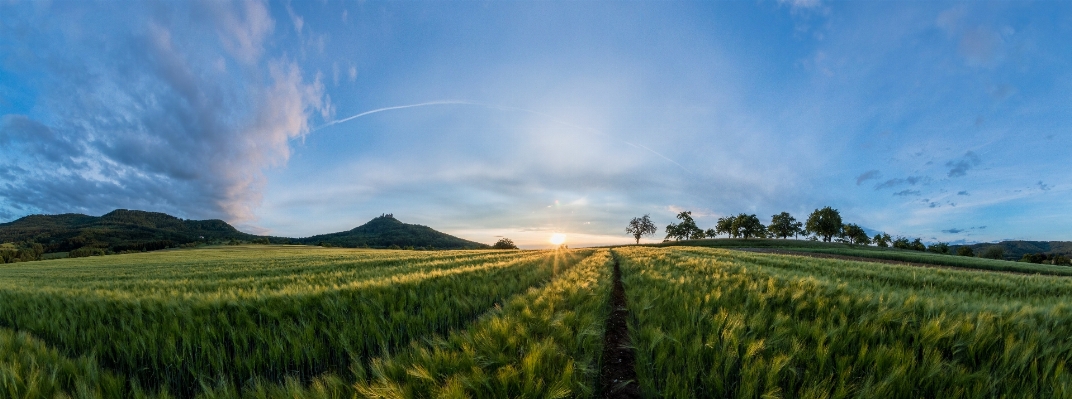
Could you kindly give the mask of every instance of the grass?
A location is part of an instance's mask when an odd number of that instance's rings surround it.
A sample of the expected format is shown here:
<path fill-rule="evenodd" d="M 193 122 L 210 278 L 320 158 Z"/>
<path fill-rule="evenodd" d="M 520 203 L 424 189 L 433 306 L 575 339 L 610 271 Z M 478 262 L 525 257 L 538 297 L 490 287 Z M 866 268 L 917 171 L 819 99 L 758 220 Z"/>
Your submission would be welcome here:
<path fill-rule="evenodd" d="M 596 388 L 612 279 L 612 250 L 619 259 L 631 315 L 630 329 L 640 387 L 645 397 L 804 398 L 979 398 L 1072 398 L 1072 342 L 1072 279 L 803 257 L 688 246 L 641 246 L 563 251 L 383 251 L 258 245 L 158 252 L 0 265 L 0 398 L 91 398 L 312 399 L 462 397 L 592 397 L 600 394 Z M 854 251 L 898 252 L 813 246 L 809 249 L 856 256 Z"/>
<path fill-rule="evenodd" d="M 9 329 L 0 329 L 0 397 L 8 398 L 37 399 L 71 397 L 71 393 L 78 397 L 117 397 L 125 393 L 127 388 L 124 380 L 109 372 L 102 370 L 92 358 L 82 357 L 71 359 L 37 339 L 24 332 L 16 332 Z"/>
<path fill-rule="evenodd" d="M 767 248 L 794 251 L 859 257 L 936 265 L 995 271 L 1049 275 L 1072 276 L 1072 267 L 1024 263 L 1012 261 L 950 255 L 900 249 L 805 240 L 784 239 L 703 239 L 675 241 L 648 245 L 658 247 L 693 246 L 715 248 Z"/>
<path fill-rule="evenodd" d="M 634 319 L 630 329 L 637 352 L 637 374 L 646 397 L 692 397 L 897 398 L 1072 397 L 1072 374 L 1065 366 L 1072 357 L 1072 345 L 1066 339 L 1072 332 L 1072 281 L 1049 277 L 918 268 L 895 265 L 751 253 L 705 248 L 674 247 L 668 248 L 621 248 L 623 278 Z"/>
<path fill-rule="evenodd" d="M 162 252 L 15 264 L 0 267 L 0 325 L 36 335 L 70 356 L 93 353 L 102 366 L 133 378 L 130 384 L 163 389 L 180 396 L 190 396 L 209 387 L 226 392 L 230 387 L 294 381 L 306 383 L 327 372 L 339 371 L 408 344 L 413 340 L 464 326 L 497 304 L 544 283 L 591 253 L 590 249 L 563 253 L 523 251 L 469 251 L 426 252 L 257 247 Z"/>
<path fill-rule="evenodd" d="M 356 384 L 359 396 L 374 398 L 419 397 L 459 397 L 500 398 L 511 397 L 578 398 L 593 397 L 599 370 L 598 366 L 602 345 L 604 320 L 609 310 L 612 260 L 607 250 L 601 250 L 541 289 L 532 289 L 492 312 L 468 329 L 418 344 L 394 356 L 374 361 L 366 377 Z"/>
<path fill-rule="evenodd" d="M 948 255 L 907 250 L 874 248 L 870 247 L 859 247 L 855 248 L 802 248 L 793 250 L 804 252 L 811 252 L 889 260 L 976 269 L 984 270 L 1059 276 L 1072 276 L 1072 267 L 1056 265 L 1037 264 L 982 258 Z"/>

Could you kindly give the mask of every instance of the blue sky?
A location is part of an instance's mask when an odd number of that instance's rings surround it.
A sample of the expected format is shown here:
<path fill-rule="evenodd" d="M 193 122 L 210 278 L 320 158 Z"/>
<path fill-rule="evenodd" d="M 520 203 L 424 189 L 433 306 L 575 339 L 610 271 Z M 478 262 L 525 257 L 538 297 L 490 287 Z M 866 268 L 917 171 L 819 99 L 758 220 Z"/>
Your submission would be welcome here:
<path fill-rule="evenodd" d="M 0 223 L 30 214 L 76 212 L 99 215 L 116 208 L 162 211 L 186 218 L 222 218 L 251 233 L 304 236 L 350 229 L 382 213 L 487 244 L 504 235 L 529 248 L 547 247 L 550 234 L 563 231 L 572 245 L 625 243 L 628 219 L 649 213 L 661 230 L 679 210 L 691 210 L 701 227 L 712 227 L 717 217 L 744 212 L 763 218 L 785 210 L 802 220 L 813 209 L 833 205 L 845 219 L 875 231 L 956 243 L 1009 239 L 1071 240 L 1072 48 L 1072 2 L 829 2 L 816 0 L 723 2 L 341 2 L 328 0 L 295 2 L 5 2 L 0 4 Z"/>

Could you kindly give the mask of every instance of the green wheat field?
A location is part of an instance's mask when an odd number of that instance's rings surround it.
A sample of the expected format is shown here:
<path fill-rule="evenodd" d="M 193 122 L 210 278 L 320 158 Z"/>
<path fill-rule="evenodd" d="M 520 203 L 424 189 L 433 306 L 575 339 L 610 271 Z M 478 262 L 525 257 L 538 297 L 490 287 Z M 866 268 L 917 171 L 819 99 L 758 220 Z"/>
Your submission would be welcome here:
<path fill-rule="evenodd" d="M 262 245 L 181 250 L 0 265 L 0 398 L 565 398 L 602 396 L 598 384 L 615 262 L 619 263 L 629 311 L 629 333 L 636 356 L 637 381 L 643 397 L 695 398 L 1072 398 L 1072 280 L 1061 270 L 997 261 L 959 264 L 942 268 L 761 253 L 697 246 L 646 246 L 538 251 L 396 251 Z"/>

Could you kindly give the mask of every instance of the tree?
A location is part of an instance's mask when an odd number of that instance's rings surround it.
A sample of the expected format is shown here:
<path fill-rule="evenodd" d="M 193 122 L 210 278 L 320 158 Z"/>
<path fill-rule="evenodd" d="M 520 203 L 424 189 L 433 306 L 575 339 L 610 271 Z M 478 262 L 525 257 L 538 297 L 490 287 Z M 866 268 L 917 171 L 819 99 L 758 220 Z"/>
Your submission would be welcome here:
<path fill-rule="evenodd" d="M 779 214 L 773 215 L 771 224 L 768 227 L 768 231 L 770 232 L 770 236 L 785 239 L 789 237 L 798 235 L 802 230 L 803 224 L 794 218 L 787 212 L 782 212 Z"/>
<path fill-rule="evenodd" d="M 905 237 L 898 237 L 897 239 L 893 241 L 893 246 L 894 248 L 903 249 L 911 249 L 911 244 L 907 238 Z"/>
<path fill-rule="evenodd" d="M 997 245 L 993 245 L 995 246 L 988 247 L 980 257 L 986 258 L 995 259 L 1003 259 L 1004 255 L 1004 247 Z"/>
<path fill-rule="evenodd" d="M 736 238 L 735 232 L 733 230 L 733 226 L 735 218 L 734 216 L 726 216 L 728 217 L 719 218 L 716 224 L 715 233 L 715 237 L 719 234 L 727 234 L 732 238 Z"/>
<path fill-rule="evenodd" d="M 871 240 L 878 246 L 883 248 L 888 247 L 892 241 L 891 237 L 887 233 L 876 234 Z"/>
<path fill-rule="evenodd" d="M 518 248 L 511 239 L 504 237 L 498 240 L 492 247 L 494 249 L 518 249 Z"/>
<path fill-rule="evenodd" d="M 927 247 L 927 251 L 940 254 L 950 254 L 950 249 L 948 244 L 943 242 L 938 242 Z"/>
<path fill-rule="evenodd" d="M 911 243 L 910 245 L 910 249 L 918 251 L 922 251 L 921 252 L 926 250 L 926 245 L 921 242 L 921 238 L 915 238 Z"/>
<path fill-rule="evenodd" d="M 752 237 L 763 238 L 766 236 L 767 227 L 763 225 L 755 214 L 749 215 L 742 213 L 735 217 L 731 229 L 735 234 L 737 236 L 747 239 Z"/>
<path fill-rule="evenodd" d="M 676 240 L 699 238 L 703 238 L 704 231 L 698 228 L 695 222 L 691 216 L 691 211 L 682 211 L 675 217 L 682 221 L 677 224 L 670 223 L 666 228 L 667 235 L 666 239 L 674 238 Z"/>
<path fill-rule="evenodd" d="M 657 232 L 657 228 L 650 219 L 649 215 L 645 214 L 643 217 L 637 218 L 633 218 L 629 223 L 626 229 L 626 232 L 632 235 L 635 239 L 637 244 L 639 244 L 639 239 L 643 236 L 649 236 L 653 235 Z"/>
<path fill-rule="evenodd" d="M 968 245 L 964 245 L 958 247 L 956 252 L 958 256 L 961 256 L 974 257 L 974 253 L 971 247 L 967 246 Z"/>
<path fill-rule="evenodd" d="M 843 234 L 850 244 L 866 245 L 870 245 L 870 239 L 864 229 L 855 224 L 847 224 L 843 226 Z"/>
<path fill-rule="evenodd" d="M 830 242 L 832 237 L 840 236 L 843 226 L 841 216 L 837 210 L 828 206 L 821 209 L 817 209 L 811 214 L 806 222 L 806 231 L 817 236 L 821 236 L 825 242 Z"/>

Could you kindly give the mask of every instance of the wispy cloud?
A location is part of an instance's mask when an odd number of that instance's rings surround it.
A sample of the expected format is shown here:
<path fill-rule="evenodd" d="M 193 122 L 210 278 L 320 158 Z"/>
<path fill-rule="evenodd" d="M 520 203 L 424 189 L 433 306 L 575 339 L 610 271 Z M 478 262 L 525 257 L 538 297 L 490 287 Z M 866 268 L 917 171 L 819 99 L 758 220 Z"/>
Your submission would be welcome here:
<path fill-rule="evenodd" d="M 950 168 L 948 172 L 948 177 L 961 177 L 966 175 L 967 171 L 981 163 L 980 158 L 972 151 L 967 151 L 964 156 L 959 159 L 947 162 L 946 166 Z"/>
<path fill-rule="evenodd" d="M 875 186 L 875 190 L 879 190 L 887 188 L 891 188 L 906 184 L 913 186 L 920 184 L 924 184 L 930 182 L 930 178 L 923 176 L 911 176 L 904 178 L 898 178 L 890 179 L 886 181 Z"/>
<path fill-rule="evenodd" d="M 880 171 L 876 170 L 871 170 L 866 172 L 865 172 L 860 175 L 856 177 L 856 184 L 859 186 L 865 181 L 879 178 L 881 175 Z"/>

